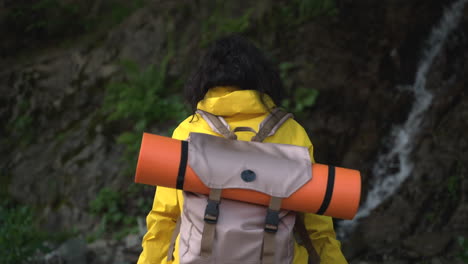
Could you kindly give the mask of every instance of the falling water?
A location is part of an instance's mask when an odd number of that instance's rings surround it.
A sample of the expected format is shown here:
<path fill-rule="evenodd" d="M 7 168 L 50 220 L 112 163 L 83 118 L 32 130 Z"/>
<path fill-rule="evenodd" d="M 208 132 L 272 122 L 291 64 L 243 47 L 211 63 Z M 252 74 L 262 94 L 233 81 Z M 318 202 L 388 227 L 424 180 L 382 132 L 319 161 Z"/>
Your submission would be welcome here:
<path fill-rule="evenodd" d="M 391 135 L 391 143 L 392 149 L 379 157 L 376 164 L 373 169 L 373 174 L 376 180 L 368 193 L 366 201 L 362 205 L 354 219 L 350 221 L 345 221 L 341 222 L 339 232 L 339 237 L 343 238 L 350 234 L 354 229 L 359 219 L 363 218 L 369 215 L 372 210 L 393 194 L 405 179 L 409 177 L 413 169 L 413 165 L 410 160 L 410 155 L 413 148 L 414 137 L 418 132 L 423 120 L 424 114 L 431 104 L 433 96 L 430 92 L 425 89 L 428 72 L 432 64 L 434 59 L 440 51 L 447 37 L 456 27 L 462 15 L 464 6 L 468 0 L 457 0 L 450 8 L 445 10 L 442 18 L 440 22 L 432 31 L 430 37 L 427 41 L 423 53 L 416 75 L 415 81 L 410 90 L 414 93 L 415 101 L 405 123 L 401 126 L 394 128 Z"/>

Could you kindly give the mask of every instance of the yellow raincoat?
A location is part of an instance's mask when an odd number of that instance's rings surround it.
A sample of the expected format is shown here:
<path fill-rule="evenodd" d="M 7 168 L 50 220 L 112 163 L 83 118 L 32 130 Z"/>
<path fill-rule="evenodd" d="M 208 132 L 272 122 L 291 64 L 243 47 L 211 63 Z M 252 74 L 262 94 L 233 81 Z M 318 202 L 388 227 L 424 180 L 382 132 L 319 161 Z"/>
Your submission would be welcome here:
<path fill-rule="evenodd" d="M 169 263 L 178 264 L 178 240 L 177 238 L 174 255 L 175 259 L 171 262 L 166 261 L 167 253 L 175 223 L 180 214 L 183 207 L 183 196 L 182 191 L 163 187 L 157 187 L 153 207 L 147 217 L 147 232 L 142 241 L 143 250 L 137 264 L 164 264 Z M 197 108 L 224 117 L 231 127 L 245 126 L 257 129 L 261 121 L 269 114 L 259 100 L 258 92 L 251 90 L 237 90 L 232 87 L 216 87 L 208 91 L 203 100 L 198 103 Z M 305 224 L 313 244 L 321 258 L 322 264 L 340 264 L 347 263 L 340 249 L 340 243 L 336 238 L 331 217 L 309 214 L 305 214 Z M 288 119 L 273 136 L 266 138 L 264 142 L 288 144 L 304 146 L 309 149 L 312 163 L 313 161 L 313 146 L 304 129 L 294 119 Z M 214 132 L 198 114 L 193 120 L 191 116 L 182 122 L 175 130 L 172 137 L 176 139 L 184 140 L 188 137 L 190 132 L 197 132 L 220 136 Z M 307 264 L 307 251 L 296 243 L 295 248 L 294 264 Z M 248 141 L 252 136 L 252 132 L 238 132 L 238 139 Z M 275 105 L 268 96 L 265 103 L 270 107 Z"/>

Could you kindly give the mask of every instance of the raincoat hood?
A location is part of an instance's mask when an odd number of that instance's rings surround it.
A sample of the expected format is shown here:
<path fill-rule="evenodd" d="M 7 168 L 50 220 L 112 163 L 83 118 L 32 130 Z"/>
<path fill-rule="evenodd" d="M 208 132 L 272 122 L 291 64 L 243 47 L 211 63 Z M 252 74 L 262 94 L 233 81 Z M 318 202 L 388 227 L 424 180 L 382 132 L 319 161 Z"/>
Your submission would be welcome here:
<path fill-rule="evenodd" d="M 271 109 L 275 105 L 271 97 L 265 94 L 263 97 L 265 105 L 260 101 L 260 93 L 255 90 L 240 90 L 236 87 L 216 87 L 209 90 L 208 91 L 203 99 L 197 104 L 197 108 L 220 116 L 232 116 L 238 114 L 263 114 L 269 111 L 265 106 Z"/>

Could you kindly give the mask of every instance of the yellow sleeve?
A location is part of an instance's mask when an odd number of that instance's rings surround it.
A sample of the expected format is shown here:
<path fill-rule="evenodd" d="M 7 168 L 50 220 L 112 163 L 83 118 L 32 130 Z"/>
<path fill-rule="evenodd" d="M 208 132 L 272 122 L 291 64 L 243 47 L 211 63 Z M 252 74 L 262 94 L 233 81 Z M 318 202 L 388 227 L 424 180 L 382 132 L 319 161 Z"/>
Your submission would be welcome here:
<path fill-rule="evenodd" d="M 332 218 L 327 216 L 323 216 L 314 214 L 304 214 L 304 222 L 310 238 L 314 247 L 321 258 L 321 264 L 346 264 L 347 262 L 341 251 L 341 243 L 336 239 L 336 235 L 334 230 Z M 312 163 L 315 163 L 313 152 L 314 148 L 305 130 L 299 125 L 301 129 L 297 129 L 297 133 L 294 143 L 308 147 L 311 160 Z"/>
<path fill-rule="evenodd" d="M 334 230 L 332 218 L 328 216 L 325 216 L 313 214 L 304 214 L 304 223 L 308 232 L 310 238 L 314 247 L 319 255 L 321 259 L 321 264 L 346 264 L 347 262 L 342 253 L 341 248 L 341 243 L 336 239 L 336 235 Z M 316 163 L 313 154 L 313 146 L 310 140 L 307 135 L 307 141 L 310 142 L 309 151 L 312 163 Z"/>
<path fill-rule="evenodd" d="M 142 243 L 143 250 L 139 257 L 138 264 L 166 264 L 167 253 L 174 228 L 177 220 L 180 215 L 180 207 L 177 190 L 172 188 L 158 187 L 156 191 L 153 204 L 152 209 L 147 216 L 146 220 L 147 224 L 147 232 L 143 238 Z M 172 137 L 178 139 L 186 139 L 189 132 L 181 125 L 175 129 Z"/>
<path fill-rule="evenodd" d="M 307 230 L 311 239 L 313 245 L 317 252 L 321 258 L 321 264 L 346 264 L 347 262 L 343 255 L 341 251 L 341 243 L 336 239 L 336 235 L 333 226 L 332 218 L 327 216 L 323 216 L 314 214 L 305 214 L 304 221 Z"/>
<path fill-rule="evenodd" d="M 180 214 L 179 203 L 177 196 L 177 190 L 163 187 L 157 187 L 153 205 L 153 206 L 146 219 L 148 231 L 143 238 L 142 244 L 143 250 L 139 257 L 138 264 L 161 264 L 166 263 L 167 254 L 172 234 L 176 224 L 176 221 Z"/>

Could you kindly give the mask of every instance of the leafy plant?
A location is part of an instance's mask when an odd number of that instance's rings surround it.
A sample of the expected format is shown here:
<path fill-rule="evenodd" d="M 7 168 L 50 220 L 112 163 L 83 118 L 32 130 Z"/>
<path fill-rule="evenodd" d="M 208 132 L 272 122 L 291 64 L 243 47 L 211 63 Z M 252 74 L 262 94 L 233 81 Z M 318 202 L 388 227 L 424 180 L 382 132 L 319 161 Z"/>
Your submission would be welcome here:
<path fill-rule="evenodd" d="M 131 168 L 135 163 L 139 147 L 139 143 L 143 132 L 149 130 L 150 126 L 159 123 L 159 124 L 170 121 L 180 121 L 189 114 L 183 103 L 181 96 L 177 93 L 176 89 L 180 86 L 178 82 L 169 83 L 167 76 L 167 69 L 169 61 L 172 56 L 172 52 L 169 52 L 158 66 L 152 65 L 144 70 L 140 70 L 138 66 L 133 62 L 129 61 L 123 61 L 122 65 L 124 69 L 125 76 L 124 80 L 110 83 L 106 88 L 106 95 L 104 100 L 103 109 L 108 116 L 107 121 L 125 121 L 131 125 L 131 129 L 120 134 L 117 138 L 117 142 L 126 146 L 124 157 Z"/>
<path fill-rule="evenodd" d="M 119 24 L 126 18 L 136 10 L 146 4 L 147 0 L 122 1 L 73 1 L 51 0 L 31 0 L 27 1 L 9 1 L 6 5 L 7 10 L 4 21 L 7 28 L 16 34 L 21 34 L 22 39 L 19 43 L 21 44 L 21 48 L 31 49 L 31 42 L 33 41 L 37 50 L 37 45 L 41 45 L 43 41 L 47 41 L 54 40 L 54 46 L 58 45 L 63 46 L 73 45 L 76 41 L 77 37 L 85 39 L 98 39 L 100 35 L 107 31 L 112 27 Z"/>
<path fill-rule="evenodd" d="M 468 263 L 468 239 L 464 238 L 466 237 L 458 237 L 458 243 L 460 247 L 459 258 L 460 259 L 465 263 Z"/>
<path fill-rule="evenodd" d="M 97 196 L 90 204 L 90 212 L 100 218 L 100 223 L 96 233 L 87 238 L 92 241 L 94 238 L 103 236 L 106 231 L 115 230 L 119 230 L 116 232 L 112 232 L 116 239 L 120 239 L 126 235 L 137 231 L 137 227 L 136 218 L 130 215 L 125 214 L 124 206 L 125 204 L 122 194 L 105 187 L 99 192 Z"/>
<path fill-rule="evenodd" d="M 102 13 L 95 16 L 87 17 L 84 22 L 84 26 L 87 31 L 96 30 L 96 28 L 102 27 L 107 29 L 112 26 L 120 24 L 123 20 L 129 16 L 136 10 L 142 7 L 146 4 L 147 0 L 135 0 L 131 1 L 113 1 L 111 7 L 105 9 Z"/>
<path fill-rule="evenodd" d="M 16 206 L 11 203 L 4 201 L 0 205 L 0 264 L 19 263 L 24 263 L 38 251 L 44 252 L 48 250 L 43 245 L 43 243 L 47 238 L 46 234 L 38 229 L 34 223 L 33 212 L 31 208 L 24 206 Z"/>
<path fill-rule="evenodd" d="M 308 20 L 310 20 L 320 16 L 336 16 L 338 13 L 338 11 L 335 0 L 295 0 L 298 7 L 298 13 L 299 13 L 297 22 L 302 23 Z"/>
<path fill-rule="evenodd" d="M 89 205 L 90 213 L 100 218 L 100 223 L 95 233 L 88 236 L 88 240 L 93 240 L 104 235 L 107 231 L 111 233 L 113 238 L 119 240 L 129 234 L 136 233 L 138 232 L 138 228 L 136 215 L 141 215 L 147 213 L 148 208 L 151 208 L 152 199 L 144 199 L 141 195 L 143 187 L 140 185 L 131 185 L 129 188 L 122 192 L 118 192 L 107 187 L 101 189 L 97 196 Z M 140 198 L 136 199 L 132 199 L 138 192 Z"/>
<path fill-rule="evenodd" d="M 20 91 L 15 97 L 11 104 L 11 108 L 6 112 L 4 125 L 0 129 L 0 133 L 5 133 L 6 136 L 0 138 L 0 143 L 5 149 L 14 148 L 23 148 L 34 142 L 35 136 L 37 134 L 34 126 L 37 122 L 37 113 L 31 104 L 32 100 L 32 95 L 27 91 Z"/>
<path fill-rule="evenodd" d="M 64 29 L 72 30 L 75 31 L 80 29 L 84 20 L 82 16 L 79 15 L 79 6 L 75 4 L 69 3 L 66 4 L 58 0 L 39 0 L 32 3 L 26 1 L 14 3 L 10 13 L 7 15 L 6 20 L 9 25 L 16 28 L 24 33 L 33 34 L 39 34 L 49 36 L 54 36 L 63 33 Z"/>
<path fill-rule="evenodd" d="M 271 31 L 276 32 L 282 32 L 284 35 L 291 31 L 296 32 L 295 28 L 302 24 L 321 17 L 335 17 L 338 13 L 338 9 L 336 5 L 336 0 L 292 0 L 288 1 L 271 1 L 271 5 L 268 7 L 268 11 L 264 14 L 258 26 L 261 28 L 260 32 L 267 32 Z M 282 41 L 287 41 L 287 39 L 283 39 Z"/>
<path fill-rule="evenodd" d="M 232 33 L 240 33 L 244 32 L 249 28 L 250 24 L 250 19 L 253 9 L 249 9 L 241 16 L 237 17 L 233 17 L 228 14 L 225 2 L 217 0 L 215 3 L 215 7 L 213 13 L 206 19 L 202 20 L 202 36 L 201 45 L 206 46 L 210 42 L 224 35 Z"/>
<path fill-rule="evenodd" d="M 446 186 L 447 188 L 448 194 L 452 200 L 453 201 L 457 201 L 460 191 L 460 184 L 463 178 L 463 173 L 465 169 L 463 162 L 459 160 L 457 160 L 456 167 L 455 171 L 447 178 Z"/>
<path fill-rule="evenodd" d="M 287 90 L 291 91 L 292 95 L 282 101 L 282 106 L 290 111 L 296 115 L 301 115 L 304 110 L 314 105 L 316 101 L 317 97 L 319 93 L 317 90 L 300 86 L 296 88 L 292 80 L 289 76 L 290 72 L 297 66 L 290 62 L 284 62 L 279 65 L 280 71 L 280 75 L 282 79 Z"/>
<path fill-rule="evenodd" d="M 173 49 L 169 44 L 169 51 L 159 65 L 151 65 L 142 71 L 136 63 L 129 61 L 121 61 L 124 72 L 124 78 L 118 81 L 113 81 L 107 85 L 102 111 L 107 115 L 107 122 L 117 122 L 128 125 L 129 129 L 119 134 L 117 138 L 118 143 L 125 145 L 124 159 L 127 163 L 129 172 L 133 172 L 141 139 L 142 133 L 150 130 L 157 124 L 167 127 L 180 121 L 189 115 L 180 95 L 180 82 L 168 80 L 167 70 L 169 62 L 173 55 Z M 104 187 L 90 204 L 90 212 L 100 218 L 100 224 L 95 233 L 89 236 L 88 241 L 103 236 L 105 232 L 112 230 L 113 237 L 119 239 L 130 233 L 138 232 L 138 227 L 135 215 L 140 215 L 147 212 L 151 205 L 151 201 L 144 199 L 131 199 L 136 192 L 140 192 L 143 187 L 136 185 L 132 185 L 124 191 L 119 192 Z M 172 127 L 167 131 L 158 131 L 159 134 L 168 134 Z M 128 202 L 137 203 L 129 207 Z"/>

